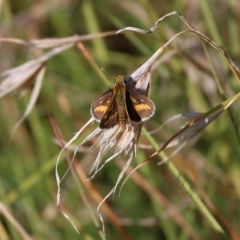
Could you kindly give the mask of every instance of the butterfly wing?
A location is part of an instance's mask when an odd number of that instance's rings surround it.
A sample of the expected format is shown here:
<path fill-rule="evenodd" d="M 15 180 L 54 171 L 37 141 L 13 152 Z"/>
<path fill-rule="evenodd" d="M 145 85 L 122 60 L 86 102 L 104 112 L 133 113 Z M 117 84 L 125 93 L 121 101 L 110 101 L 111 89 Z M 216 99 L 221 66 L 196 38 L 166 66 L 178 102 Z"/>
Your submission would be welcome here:
<path fill-rule="evenodd" d="M 136 123 L 138 123 L 142 121 L 140 116 L 139 115 L 136 111 L 132 102 L 130 95 L 130 91 L 127 91 L 126 94 L 126 105 L 128 117 L 130 118 L 130 120 Z"/>
<path fill-rule="evenodd" d="M 136 114 L 137 114 L 142 122 L 146 121 L 147 120 L 152 117 L 155 112 L 155 106 L 153 102 L 146 96 L 136 91 L 132 90 L 128 90 L 129 92 L 129 96 L 131 100 L 132 106 L 129 104 L 127 106 L 130 111 L 128 111 L 130 119 L 133 121 L 136 121 L 133 119 L 137 119 Z M 135 113 L 133 114 L 131 114 L 131 108 L 133 107 L 135 111 Z"/>
<path fill-rule="evenodd" d="M 113 127 L 119 123 L 119 118 L 117 106 L 116 100 L 114 95 L 112 96 L 106 111 L 105 112 L 101 120 L 99 127 L 103 129 L 110 128 L 112 128 Z"/>
<path fill-rule="evenodd" d="M 102 119 L 104 115 L 108 108 L 112 98 L 113 93 L 112 90 L 110 90 L 104 93 L 93 102 L 90 109 L 91 114 L 95 119 L 96 121 L 100 122 Z"/>

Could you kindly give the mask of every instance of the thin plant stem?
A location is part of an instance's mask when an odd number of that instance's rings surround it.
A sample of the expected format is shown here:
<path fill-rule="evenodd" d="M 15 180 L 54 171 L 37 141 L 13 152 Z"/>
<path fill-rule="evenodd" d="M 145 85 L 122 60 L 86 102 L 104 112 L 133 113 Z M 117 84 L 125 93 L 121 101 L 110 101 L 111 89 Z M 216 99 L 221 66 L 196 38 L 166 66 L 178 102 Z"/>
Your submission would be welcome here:
<path fill-rule="evenodd" d="M 171 173 L 175 176 L 179 183 L 183 188 L 189 195 L 196 204 L 198 208 L 209 221 L 214 229 L 218 232 L 224 236 L 226 236 L 226 234 L 224 230 L 214 217 L 206 206 L 201 200 L 199 197 L 193 190 L 190 186 L 189 184 L 179 172 L 177 169 L 171 161 L 167 161 L 166 164 L 167 167 Z M 147 134 L 147 132 L 145 128 L 143 126 L 143 133 L 146 134 L 146 137 L 156 151 L 157 151 L 159 147 L 155 140 L 153 139 L 151 135 Z M 167 158 L 166 154 L 162 151 L 159 154 L 159 156 L 163 159 Z"/>

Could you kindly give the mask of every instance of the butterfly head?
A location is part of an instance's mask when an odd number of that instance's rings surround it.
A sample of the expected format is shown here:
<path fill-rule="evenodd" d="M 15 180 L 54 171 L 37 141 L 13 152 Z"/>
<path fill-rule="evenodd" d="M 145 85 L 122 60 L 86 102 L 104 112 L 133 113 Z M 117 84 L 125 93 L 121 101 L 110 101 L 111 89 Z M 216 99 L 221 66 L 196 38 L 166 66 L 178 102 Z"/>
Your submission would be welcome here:
<path fill-rule="evenodd" d="M 125 79 L 123 75 L 118 75 L 115 79 L 115 85 L 125 85 Z"/>

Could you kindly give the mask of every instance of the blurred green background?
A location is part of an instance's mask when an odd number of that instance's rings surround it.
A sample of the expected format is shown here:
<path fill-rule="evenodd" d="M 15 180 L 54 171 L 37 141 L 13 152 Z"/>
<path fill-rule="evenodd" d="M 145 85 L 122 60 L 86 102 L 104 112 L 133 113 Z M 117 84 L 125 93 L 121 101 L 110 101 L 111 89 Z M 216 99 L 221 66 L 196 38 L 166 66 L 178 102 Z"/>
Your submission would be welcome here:
<path fill-rule="evenodd" d="M 106 75 L 110 85 L 106 84 L 95 66 L 99 65 L 112 75 L 129 74 L 148 59 L 157 49 L 175 34 L 187 28 L 175 15 L 162 22 L 155 33 L 146 37 L 131 33 L 83 42 L 93 61 L 88 61 L 77 47 L 73 47 L 50 60 L 47 64 L 47 69 L 41 91 L 34 109 L 10 140 L 11 131 L 14 125 L 21 117 L 27 106 L 32 88 L 32 84 L 23 90 L 0 99 L 0 239 L 103 239 L 97 226 L 96 208 L 100 201 L 87 183 L 75 179 L 70 172 L 63 181 L 61 196 L 62 208 L 71 216 L 81 233 L 79 236 L 66 219 L 61 215 L 56 206 L 56 197 L 57 191 L 54 168 L 60 149 L 54 141 L 54 135 L 49 115 L 55 120 L 66 141 L 90 118 L 90 105 L 94 99 L 113 85 L 113 79 Z M 225 49 L 238 66 L 240 62 L 240 6 L 238 0 L 220 1 L 194 0 L 190 1 L 130 0 L 95 0 L 7 1 L 1 0 L 0 5 L 0 37 L 27 39 L 57 38 L 116 30 L 130 25 L 148 30 L 158 18 L 174 10 L 180 12 L 195 28 L 211 38 Z M 124 239 L 169 239 L 223 239 L 205 218 L 177 181 L 164 165 L 157 167 L 158 158 L 138 170 L 136 177 L 128 180 L 119 197 L 117 192 L 114 198 L 109 198 L 106 203 L 120 223 L 120 228 L 105 209 L 101 211 L 105 223 L 106 239 Z M 230 239 L 240 239 L 240 153 L 237 135 L 226 111 L 193 141 L 171 160 L 197 193 L 226 231 Z M 213 73 L 201 40 L 194 33 L 187 33 L 177 38 L 168 48 L 153 68 L 150 96 L 156 105 L 156 115 L 144 125 L 149 130 L 155 130 L 165 121 L 174 115 L 187 112 L 204 112 L 222 102 Z M 1 72 L 19 65 L 44 53 L 44 50 L 34 49 L 10 43 L 0 43 L 0 68 Z M 239 92 L 237 81 L 216 50 L 204 43 L 227 98 Z M 104 197 L 114 186 L 121 167 L 125 161 L 123 157 L 112 161 L 103 168 L 91 182 L 96 191 Z M 89 151 L 76 154 L 76 163 L 88 174 L 97 153 L 98 145 L 96 144 Z M 183 122 L 177 121 L 153 135 L 159 146 L 178 131 Z M 138 148 L 137 156 L 132 163 L 134 167 L 154 151 Z M 5 207 L 28 234 L 30 238 L 19 233 L 16 223 L 12 224 Z M 59 168 L 61 175 L 67 169 L 66 161 L 61 161 Z M 95 124 L 81 136 L 79 141 L 89 134 L 97 125 Z M 84 195 L 92 209 L 87 208 L 81 195 Z M 139 143 L 149 145 L 148 141 L 142 136 Z M 239 109 L 239 103 L 235 103 L 231 110 Z M 240 116 L 233 114 L 238 126 Z M 90 142 L 85 147 L 89 147 L 95 142 Z M 80 195 L 79 187 L 84 191 Z"/>

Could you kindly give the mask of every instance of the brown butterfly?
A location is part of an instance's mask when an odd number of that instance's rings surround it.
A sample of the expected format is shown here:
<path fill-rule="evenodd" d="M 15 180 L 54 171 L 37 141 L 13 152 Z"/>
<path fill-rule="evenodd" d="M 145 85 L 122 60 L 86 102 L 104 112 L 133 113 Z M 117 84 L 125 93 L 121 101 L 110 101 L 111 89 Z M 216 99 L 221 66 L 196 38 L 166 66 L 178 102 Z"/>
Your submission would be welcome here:
<path fill-rule="evenodd" d="M 115 85 L 113 89 L 108 91 L 104 93 L 93 102 L 90 110 L 92 115 L 96 120 L 100 122 L 100 129 L 108 129 L 113 127 L 119 123 L 122 133 L 126 128 L 126 124 L 136 123 L 140 123 L 145 121 L 152 117 L 155 111 L 155 106 L 153 102 L 146 96 L 137 91 L 130 83 L 126 85 L 124 76 L 118 75 L 115 80 Z"/>

